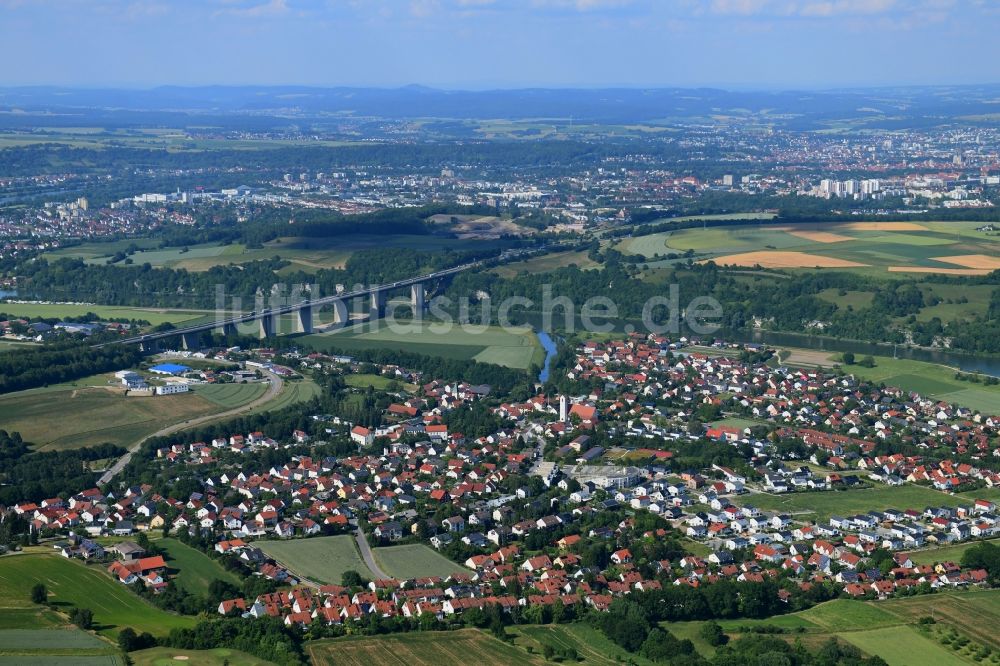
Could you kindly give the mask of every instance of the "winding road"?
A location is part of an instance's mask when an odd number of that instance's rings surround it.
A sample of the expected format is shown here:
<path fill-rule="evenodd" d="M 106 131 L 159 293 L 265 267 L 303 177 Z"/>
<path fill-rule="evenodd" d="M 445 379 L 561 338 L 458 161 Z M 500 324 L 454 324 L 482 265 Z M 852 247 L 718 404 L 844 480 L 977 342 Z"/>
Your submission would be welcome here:
<path fill-rule="evenodd" d="M 130 447 L 127 453 L 123 456 L 98 479 L 98 484 L 103 485 L 110 482 L 128 464 L 132 457 L 146 441 L 152 438 L 167 436 L 175 432 L 193 427 L 217 420 L 239 415 L 252 410 L 267 403 L 279 395 L 284 385 L 283 378 L 267 370 L 261 370 L 269 378 L 269 385 L 267 390 L 262 396 L 251 402 L 225 412 L 211 414 L 170 425 L 143 437 Z"/>
<path fill-rule="evenodd" d="M 359 551 L 363 560 L 370 571 L 375 575 L 376 579 L 389 579 L 392 577 L 382 571 L 375 561 L 374 556 L 366 537 L 360 526 L 355 525 L 355 537 Z"/>

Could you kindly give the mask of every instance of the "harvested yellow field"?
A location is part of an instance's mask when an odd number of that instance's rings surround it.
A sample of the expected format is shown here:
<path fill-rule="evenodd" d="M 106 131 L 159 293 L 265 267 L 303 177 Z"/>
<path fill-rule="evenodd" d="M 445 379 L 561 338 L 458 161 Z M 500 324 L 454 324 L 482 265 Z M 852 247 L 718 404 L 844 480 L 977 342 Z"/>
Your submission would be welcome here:
<path fill-rule="evenodd" d="M 908 222 L 853 222 L 841 225 L 845 230 L 862 231 L 927 231 L 927 228 L 919 224 Z"/>
<path fill-rule="evenodd" d="M 748 267 L 759 266 L 766 268 L 842 268 L 859 267 L 867 265 L 851 261 L 801 252 L 787 251 L 756 251 L 717 257 L 712 260 L 717 264 Z"/>
<path fill-rule="evenodd" d="M 931 273 L 946 275 L 961 275 L 970 276 L 987 275 L 992 271 L 985 269 L 959 268 L 939 268 L 927 267 L 905 266 L 890 266 L 887 271 L 892 272 Z"/>
<path fill-rule="evenodd" d="M 933 260 L 956 265 L 972 269 L 995 270 L 1000 269 L 1000 258 L 979 254 L 972 254 L 970 255 L 961 255 L 941 257 L 932 257 Z"/>
<path fill-rule="evenodd" d="M 855 240 L 851 237 L 833 233 L 820 231 L 790 231 L 791 235 L 807 240 L 820 243 L 834 243 Z"/>

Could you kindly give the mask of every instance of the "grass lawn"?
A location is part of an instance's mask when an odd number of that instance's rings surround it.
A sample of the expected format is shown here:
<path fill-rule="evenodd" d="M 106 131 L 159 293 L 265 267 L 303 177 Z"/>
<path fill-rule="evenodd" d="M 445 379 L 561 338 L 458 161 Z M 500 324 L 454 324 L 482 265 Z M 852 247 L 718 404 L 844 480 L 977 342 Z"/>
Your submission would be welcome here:
<path fill-rule="evenodd" d="M 196 395 L 228 410 L 251 402 L 262 396 L 266 392 L 268 384 L 264 383 L 247 383 L 243 384 L 228 383 L 222 384 L 198 385 L 193 387 Z"/>
<path fill-rule="evenodd" d="M 109 387 L 109 375 L 99 375 L 60 385 L 0 395 L 0 421 L 7 429 L 20 432 L 26 441 L 33 442 L 41 450 L 78 448 L 108 442 L 127 447 L 145 436 L 162 428 L 189 419 L 224 411 L 252 400 L 263 392 L 263 386 L 248 388 L 236 385 L 199 387 L 192 392 L 167 396 L 126 396 L 118 389 Z"/>
<path fill-rule="evenodd" d="M 906 626 L 842 633 L 840 637 L 858 647 L 868 654 L 881 656 L 890 666 L 945 666 L 951 664 L 964 664 L 971 663 L 924 636 L 913 627 Z"/>
<path fill-rule="evenodd" d="M 426 545 L 420 544 L 410 544 L 406 545 L 373 548 L 373 554 L 379 567 L 392 576 L 398 579 L 408 579 L 433 576 L 446 577 L 454 573 L 463 572 L 469 572 L 466 568 L 441 555 Z"/>
<path fill-rule="evenodd" d="M 301 577 L 305 577 L 318 583 L 340 584 L 343 573 L 349 570 L 353 570 L 370 579 L 375 578 L 359 555 L 353 535 L 340 535 L 336 536 L 278 541 L 261 541 L 255 542 L 265 553 L 287 567 L 291 571 Z"/>
<path fill-rule="evenodd" d="M 946 561 L 960 562 L 961 558 L 965 551 L 978 544 L 978 540 L 953 545 L 949 545 L 940 547 L 934 547 L 917 551 L 908 551 L 911 558 L 916 564 L 931 564 Z"/>
<path fill-rule="evenodd" d="M 780 495 L 756 493 L 740 496 L 737 501 L 742 504 L 754 506 L 761 510 L 786 512 L 798 519 L 814 518 L 822 520 L 834 515 L 844 516 L 872 510 L 882 510 L 893 508 L 900 510 L 915 509 L 922 511 L 926 506 L 950 506 L 971 505 L 976 497 L 953 496 L 933 489 L 912 484 L 907 484 L 899 487 L 880 486 L 844 491 L 822 491 L 789 493 Z"/>
<path fill-rule="evenodd" d="M 321 390 L 318 384 L 310 378 L 303 378 L 305 379 L 291 381 L 286 380 L 280 394 L 272 400 L 269 401 L 262 406 L 262 411 L 275 411 L 294 404 L 306 402 L 319 395 Z"/>
<path fill-rule="evenodd" d="M 185 650 L 173 648 L 158 647 L 129 653 L 130 658 L 135 666 L 221 666 L 228 664 L 243 666 L 265 666 L 272 663 L 258 658 L 243 652 L 224 648 L 217 648 L 210 650 Z"/>
<path fill-rule="evenodd" d="M 405 383 L 393 378 L 374 374 L 349 374 L 344 376 L 344 381 L 346 385 L 356 388 L 366 388 L 371 385 L 374 389 L 384 390 L 393 382 L 402 385 L 405 390 L 412 391 L 418 387 L 414 384 Z"/>
<path fill-rule="evenodd" d="M 67 611 L 73 606 L 90 608 L 94 614 L 95 627 L 100 635 L 115 637 L 121 628 L 129 625 L 139 633 L 146 631 L 159 636 L 166 635 L 172 628 L 192 627 L 196 619 L 168 613 L 152 606 L 115 581 L 98 567 L 89 567 L 78 561 L 47 554 L 18 554 L 0 557 L 0 618 L 8 608 L 19 610 L 35 608 L 29 601 L 31 586 L 40 581 L 47 586 L 51 601 Z"/>
<path fill-rule="evenodd" d="M 525 664 L 540 665 L 545 663 L 540 654 L 532 655 L 519 647 L 510 645 L 476 629 L 463 629 L 449 632 L 415 632 L 399 635 L 387 635 L 371 637 L 357 637 L 316 641 L 305 644 L 307 653 L 313 666 L 333 665 L 342 666 L 376 666 L 404 664 L 408 666 L 466 666 L 470 664 Z"/>
<path fill-rule="evenodd" d="M 470 360 L 501 365 L 517 369 L 525 369 L 543 357 L 539 341 L 531 328 L 505 329 L 493 326 L 455 326 L 446 331 L 438 330 L 442 326 L 429 323 L 413 324 L 400 322 L 392 327 L 381 325 L 375 331 L 366 326 L 357 326 L 332 333 L 306 335 L 301 338 L 302 342 L 319 350 L 339 349 L 349 354 L 353 351 L 372 349 L 390 349 L 460 360 Z"/>
<path fill-rule="evenodd" d="M 238 586 L 241 582 L 236 575 L 226 570 L 219 564 L 203 553 L 172 538 L 165 538 L 155 541 L 155 545 L 165 550 L 168 567 L 179 571 L 174 580 L 178 586 L 191 594 L 205 595 L 212 581 L 218 579 Z"/>

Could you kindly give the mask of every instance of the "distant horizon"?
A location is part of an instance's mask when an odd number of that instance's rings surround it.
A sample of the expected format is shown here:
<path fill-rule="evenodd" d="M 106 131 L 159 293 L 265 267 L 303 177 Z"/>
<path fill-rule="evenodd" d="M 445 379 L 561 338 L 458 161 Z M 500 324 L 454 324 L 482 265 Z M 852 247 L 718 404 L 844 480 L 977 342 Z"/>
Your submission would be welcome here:
<path fill-rule="evenodd" d="M 156 85 L 202 86 L 220 82 L 329 87 L 399 87 L 415 81 L 440 89 L 500 89 L 593 87 L 770 89 L 801 90 L 964 84 L 1000 79 L 1000 6 L 988 0 L 538 0 L 94 0 L 84 2 L 0 0 L 0 59 L 17 65 L 4 72 L 4 86 L 43 85 L 132 88 Z"/>
<path fill-rule="evenodd" d="M 598 83 L 589 85 L 577 84 L 560 84 L 480 85 L 408 83 L 393 84 L 333 83 L 257 83 L 253 82 L 203 83 L 146 83 L 142 84 L 110 83 L 79 84 L 75 83 L 7 83 L 0 81 L 0 90 L 59 89 L 90 91 L 108 90 L 146 92 L 162 89 L 196 89 L 297 88 L 323 90 L 347 89 L 396 91 L 410 89 L 423 89 L 436 92 L 510 92 L 536 90 L 556 91 L 561 90 L 587 91 L 618 90 L 636 91 L 645 90 L 709 90 L 744 93 L 776 93 L 799 92 L 828 93 L 889 89 L 958 88 L 1000 87 L 1000 79 L 989 81 L 958 83 L 916 83 L 846 84 L 824 87 L 741 83 L 659 84 Z"/>

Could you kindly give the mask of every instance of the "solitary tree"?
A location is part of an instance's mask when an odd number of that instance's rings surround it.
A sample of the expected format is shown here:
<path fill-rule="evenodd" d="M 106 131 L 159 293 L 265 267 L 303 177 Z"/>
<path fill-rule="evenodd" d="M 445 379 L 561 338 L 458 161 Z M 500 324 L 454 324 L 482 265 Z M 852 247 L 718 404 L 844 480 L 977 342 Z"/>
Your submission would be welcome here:
<path fill-rule="evenodd" d="M 44 604 L 47 600 L 47 587 L 42 583 L 36 583 L 31 590 L 31 602 L 38 604 Z"/>

